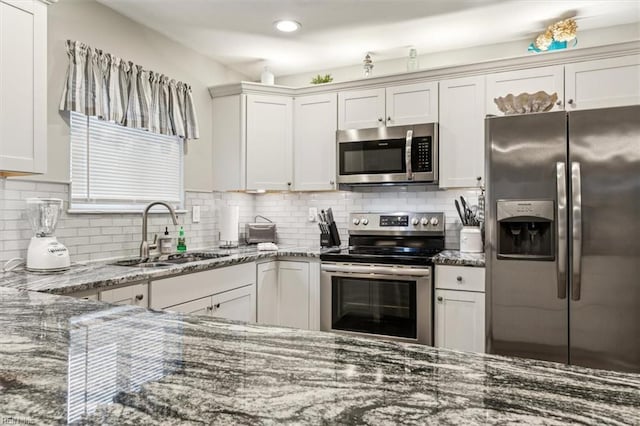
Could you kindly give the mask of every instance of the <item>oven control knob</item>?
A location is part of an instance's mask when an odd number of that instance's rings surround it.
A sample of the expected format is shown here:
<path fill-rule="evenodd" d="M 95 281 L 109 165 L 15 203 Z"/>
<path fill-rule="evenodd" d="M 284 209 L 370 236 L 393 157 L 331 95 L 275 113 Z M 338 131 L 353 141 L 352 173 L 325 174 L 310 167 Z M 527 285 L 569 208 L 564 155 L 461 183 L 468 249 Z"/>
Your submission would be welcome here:
<path fill-rule="evenodd" d="M 419 219 L 417 218 L 413 218 L 411 222 L 413 224 L 411 225 L 417 226 L 419 223 Z"/>
<path fill-rule="evenodd" d="M 359 225 L 360 221 L 360 219 L 356 218 L 353 219 L 353 224 L 355 225 Z"/>
<path fill-rule="evenodd" d="M 437 226 L 439 223 L 439 221 L 437 217 L 432 217 L 430 220 L 431 225 L 433 226 Z"/>
<path fill-rule="evenodd" d="M 362 218 L 361 221 L 362 224 L 366 226 L 366 224 L 367 226 L 369 222 L 367 218 Z"/>
<path fill-rule="evenodd" d="M 429 219 L 425 217 L 424 216 L 421 220 L 421 224 L 424 225 L 428 225 L 429 223 Z"/>

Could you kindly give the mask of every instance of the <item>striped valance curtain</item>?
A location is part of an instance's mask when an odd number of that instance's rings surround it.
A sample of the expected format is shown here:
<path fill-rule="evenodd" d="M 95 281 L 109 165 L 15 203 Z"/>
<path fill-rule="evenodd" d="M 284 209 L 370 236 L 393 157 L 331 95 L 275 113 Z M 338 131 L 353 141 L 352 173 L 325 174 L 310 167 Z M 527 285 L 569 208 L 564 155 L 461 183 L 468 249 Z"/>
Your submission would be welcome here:
<path fill-rule="evenodd" d="M 144 69 L 140 66 L 88 46 L 82 42 L 68 40 L 66 43 L 69 62 L 66 79 L 59 110 L 78 112 L 88 116 L 93 116 L 129 127 L 147 130 L 154 133 L 176 136 L 186 139 L 199 139 L 199 129 L 190 86 L 153 71 Z"/>

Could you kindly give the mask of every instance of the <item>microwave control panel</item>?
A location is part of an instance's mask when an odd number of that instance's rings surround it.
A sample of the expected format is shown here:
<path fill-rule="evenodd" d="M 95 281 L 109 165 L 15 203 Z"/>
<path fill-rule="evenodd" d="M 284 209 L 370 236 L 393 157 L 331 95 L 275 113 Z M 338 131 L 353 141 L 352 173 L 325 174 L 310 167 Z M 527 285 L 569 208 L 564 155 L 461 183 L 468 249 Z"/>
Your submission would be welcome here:
<path fill-rule="evenodd" d="M 428 172 L 432 171 L 431 159 L 432 153 L 432 138 L 429 136 L 425 136 L 421 137 L 417 137 L 414 146 L 416 150 L 415 154 L 412 155 L 412 166 L 414 172 Z"/>

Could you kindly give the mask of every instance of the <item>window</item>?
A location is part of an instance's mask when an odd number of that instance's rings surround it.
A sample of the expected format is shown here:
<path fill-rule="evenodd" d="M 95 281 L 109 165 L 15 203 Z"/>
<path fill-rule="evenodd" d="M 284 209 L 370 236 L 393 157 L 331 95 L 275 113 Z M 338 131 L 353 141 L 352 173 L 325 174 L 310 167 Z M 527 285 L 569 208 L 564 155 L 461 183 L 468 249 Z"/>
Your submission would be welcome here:
<path fill-rule="evenodd" d="M 70 116 L 71 148 L 71 211 L 141 211 L 143 207 L 151 201 L 161 200 L 180 208 L 183 204 L 183 142 L 180 138 L 152 133 L 142 130 L 129 128 L 71 111 Z"/>

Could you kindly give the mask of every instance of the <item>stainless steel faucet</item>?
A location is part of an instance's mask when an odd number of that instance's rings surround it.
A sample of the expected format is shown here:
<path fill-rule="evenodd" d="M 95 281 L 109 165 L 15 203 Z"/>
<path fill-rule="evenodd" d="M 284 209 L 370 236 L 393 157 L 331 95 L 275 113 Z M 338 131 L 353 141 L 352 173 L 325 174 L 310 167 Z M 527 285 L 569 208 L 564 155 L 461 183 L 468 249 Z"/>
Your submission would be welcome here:
<path fill-rule="evenodd" d="M 153 243 L 150 244 L 147 240 L 147 224 L 148 214 L 151 208 L 155 205 L 162 205 L 166 207 L 169 211 L 171 215 L 174 225 L 178 225 L 177 216 L 172 206 L 165 202 L 159 201 L 149 203 L 143 212 L 142 231 L 142 242 L 140 248 L 140 258 L 149 258 L 149 248 L 157 248 L 156 240 L 157 242 L 157 235 Z"/>

